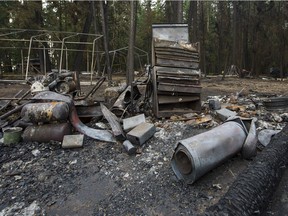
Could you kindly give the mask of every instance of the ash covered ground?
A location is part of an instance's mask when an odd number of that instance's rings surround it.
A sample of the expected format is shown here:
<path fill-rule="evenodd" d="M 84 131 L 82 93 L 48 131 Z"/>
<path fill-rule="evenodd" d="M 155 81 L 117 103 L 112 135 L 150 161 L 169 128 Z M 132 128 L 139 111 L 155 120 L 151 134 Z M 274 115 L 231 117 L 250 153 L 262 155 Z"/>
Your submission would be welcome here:
<path fill-rule="evenodd" d="M 1 197 L 0 210 L 0 215 L 56 215 L 195 215 L 204 212 L 206 208 L 216 203 L 227 191 L 239 173 L 247 167 L 254 160 L 245 160 L 238 154 L 217 168 L 206 174 L 192 185 L 186 185 L 177 179 L 171 168 L 170 162 L 177 141 L 207 131 L 211 125 L 200 125 L 190 124 L 186 121 L 179 121 L 175 118 L 162 120 L 150 118 L 146 120 L 155 124 L 157 131 L 151 139 L 138 149 L 138 154 L 129 156 L 125 151 L 120 143 L 115 144 L 97 141 L 85 136 L 83 149 L 62 149 L 59 142 L 42 143 L 22 142 L 11 146 L 0 145 L 0 161 L 1 165 L 0 190 Z M 287 90 L 287 82 L 246 79 L 239 79 L 229 78 L 221 82 L 216 78 L 202 80 L 203 91 L 202 98 L 204 102 L 208 96 L 216 95 L 225 96 L 238 92 L 243 88 L 243 103 L 251 104 L 251 97 L 256 98 L 260 95 L 284 95 Z M 257 127 L 275 129 L 282 127 L 287 122 L 287 118 L 280 113 L 273 114 L 262 111 L 256 112 L 251 113 L 258 118 Z M 280 187 L 267 210 L 266 215 L 280 215 L 287 210 L 288 201 L 287 197 L 288 185 L 282 181 Z M 1 94 L 5 94 L 6 87 L 1 84 Z M 95 127 L 96 121 L 87 124 L 91 127 Z M 288 178 L 285 173 L 283 179 Z M 13 89 L 13 84 L 8 87 Z M 261 154 L 260 149 L 257 154 Z"/>

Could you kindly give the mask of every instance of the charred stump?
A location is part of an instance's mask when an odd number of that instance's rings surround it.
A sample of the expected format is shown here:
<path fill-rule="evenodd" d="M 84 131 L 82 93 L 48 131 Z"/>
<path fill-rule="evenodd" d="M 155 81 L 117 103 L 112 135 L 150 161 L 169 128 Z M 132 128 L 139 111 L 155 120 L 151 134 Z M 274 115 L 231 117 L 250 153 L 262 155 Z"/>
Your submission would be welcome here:
<path fill-rule="evenodd" d="M 208 208 L 204 214 L 205 215 L 224 215 L 243 216 L 257 214 L 261 214 L 267 206 L 269 200 L 279 183 L 284 169 L 288 162 L 288 125 L 286 125 L 282 131 L 273 137 L 270 143 L 261 154 L 258 154 L 254 162 L 247 167 L 237 178 L 228 191 L 216 204 Z"/>

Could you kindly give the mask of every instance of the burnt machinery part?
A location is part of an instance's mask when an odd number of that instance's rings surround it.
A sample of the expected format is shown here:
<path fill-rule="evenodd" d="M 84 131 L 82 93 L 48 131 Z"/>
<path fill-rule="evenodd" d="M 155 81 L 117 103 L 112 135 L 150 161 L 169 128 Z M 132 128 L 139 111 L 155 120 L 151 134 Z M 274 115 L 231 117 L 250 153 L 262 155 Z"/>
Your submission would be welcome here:
<path fill-rule="evenodd" d="M 54 121 L 65 121 L 68 119 L 69 115 L 69 107 L 67 103 L 63 102 L 47 102 L 45 103 L 31 103 L 24 106 L 21 111 L 21 116 L 24 121 L 29 122 L 37 123 L 40 122 L 46 123 Z"/>
<path fill-rule="evenodd" d="M 185 183 L 190 184 L 194 183 L 194 182 L 206 173 L 219 165 L 223 162 L 231 157 L 241 150 L 247 136 L 243 125 L 237 122 L 233 121 L 228 121 L 223 124 L 208 131 L 186 139 L 179 141 L 176 148 L 171 161 L 172 168 L 178 179 L 183 180 Z"/>
<path fill-rule="evenodd" d="M 238 216 L 255 215 L 256 211 L 258 215 L 262 215 L 263 211 L 267 208 L 267 204 L 271 201 L 271 197 L 273 194 L 281 179 L 283 172 L 283 168 L 287 167 L 288 161 L 288 125 L 286 125 L 281 132 L 280 132 L 273 137 L 270 143 L 262 152 L 257 155 L 253 161 L 244 171 L 239 174 L 237 178 L 230 187 L 227 193 L 214 205 L 208 208 L 204 214 L 205 215 L 228 215 Z"/>
<path fill-rule="evenodd" d="M 61 81 L 57 83 L 55 87 L 55 91 L 58 93 L 65 94 L 69 94 L 67 93 L 72 92 L 76 90 L 76 83 L 72 80 L 65 81 L 67 80 L 63 81 Z"/>
<path fill-rule="evenodd" d="M 70 135 L 72 132 L 72 128 L 70 124 L 68 123 L 58 123 L 56 124 L 50 124 L 38 125 L 28 126 L 24 131 L 22 136 L 24 141 L 28 141 L 45 142 L 43 143 L 48 142 L 52 140 L 55 141 L 62 141 L 65 135 Z"/>
<path fill-rule="evenodd" d="M 57 101 L 66 102 L 69 106 L 70 111 L 69 116 L 69 120 L 76 130 L 94 139 L 110 142 L 116 142 L 115 138 L 113 136 L 109 131 L 105 130 L 98 130 L 87 126 L 81 122 L 77 114 L 77 112 L 73 101 L 70 97 L 50 91 L 45 91 L 39 93 L 33 97 L 33 100 L 43 101 L 43 100 L 47 101 L 48 100 L 53 101 Z"/>
<path fill-rule="evenodd" d="M 274 97 L 272 98 L 268 98 L 270 99 L 263 100 L 263 104 L 265 108 L 269 111 L 288 111 L 288 97 Z"/>

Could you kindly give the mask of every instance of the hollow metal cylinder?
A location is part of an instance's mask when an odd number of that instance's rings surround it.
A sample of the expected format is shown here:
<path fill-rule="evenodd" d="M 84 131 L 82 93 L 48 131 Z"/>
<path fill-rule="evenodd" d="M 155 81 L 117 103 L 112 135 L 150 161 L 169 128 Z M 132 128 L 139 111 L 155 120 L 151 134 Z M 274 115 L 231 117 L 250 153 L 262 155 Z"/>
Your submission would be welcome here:
<path fill-rule="evenodd" d="M 179 141 L 174 152 L 171 164 L 174 172 L 178 178 L 188 184 L 192 184 L 199 178 L 209 171 L 216 167 L 232 156 L 241 151 L 241 149 L 245 141 L 247 134 L 244 129 L 242 125 L 238 123 L 233 121 L 229 121 L 211 130 L 189 138 Z"/>
<path fill-rule="evenodd" d="M 128 154 L 131 155 L 136 153 L 137 149 L 129 140 L 125 140 L 123 143 L 123 145 Z"/>
<path fill-rule="evenodd" d="M 21 111 L 21 116 L 24 121 L 29 122 L 37 123 L 40 122 L 46 123 L 56 121 L 60 121 L 67 120 L 69 115 L 69 107 L 67 103 L 63 102 L 49 102 L 45 103 L 34 103 L 28 104 L 23 107 Z"/>
<path fill-rule="evenodd" d="M 68 123 L 59 123 L 57 124 L 49 124 L 28 126 L 24 131 L 22 135 L 23 140 L 26 141 L 46 142 L 52 141 L 62 141 L 65 135 L 70 135 L 72 132 L 72 126 Z"/>

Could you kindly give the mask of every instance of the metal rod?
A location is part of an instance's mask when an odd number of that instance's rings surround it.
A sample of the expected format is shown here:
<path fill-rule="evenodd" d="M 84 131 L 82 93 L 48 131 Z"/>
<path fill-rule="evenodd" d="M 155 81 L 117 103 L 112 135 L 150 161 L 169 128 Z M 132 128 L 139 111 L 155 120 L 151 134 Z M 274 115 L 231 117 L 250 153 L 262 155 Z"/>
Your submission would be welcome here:
<path fill-rule="evenodd" d="M 66 49 L 66 70 L 68 70 L 68 55 L 67 46 Z"/>
<path fill-rule="evenodd" d="M 21 30 L 23 31 L 12 32 L 4 34 L 1 34 L 0 37 L 9 35 L 13 34 L 22 33 L 20 32 L 25 32 L 27 30 Z"/>
<path fill-rule="evenodd" d="M 46 77 L 46 58 L 45 47 L 43 44 L 44 50 L 43 50 L 44 64 L 44 73 Z"/>
<path fill-rule="evenodd" d="M 0 47 L 0 49 L 29 49 L 29 47 Z M 87 52 L 93 52 L 89 50 L 72 49 L 67 49 L 67 51 L 74 51 L 78 52 L 76 51 Z M 35 47 L 33 48 L 32 46 L 31 50 L 42 50 L 42 48 Z M 58 51 L 62 49 L 60 48 L 50 48 L 50 50 L 54 50 Z M 98 53 L 102 53 L 101 54 L 104 52 L 99 51 Z M 95 51 L 96 53 L 98 52 L 96 51 Z"/>
<path fill-rule="evenodd" d="M 25 39 L 12 39 L 0 38 L 0 41 L 7 41 L 22 42 L 28 42 L 31 40 Z M 80 44 L 91 45 L 94 43 L 90 42 L 81 42 L 69 41 L 71 42 L 66 42 L 66 44 Z M 60 41 L 44 40 L 39 40 L 39 42 L 48 42 L 58 44 L 63 43 Z M 98 39 L 100 38 L 99 36 Z"/>
<path fill-rule="evenodd" d="M 93 40 L 92 52 L 91 67 L 91 71 L 90 82 L 92 86 L 92 79 L 94 67 L 94 55 L 95 47 L 95 43 L 97 39 L 97 38 Z"/>
<path fill-rule="evenodd" d="M 59 69 L 59 73 L 61 73 L 62 63 L 63 54 L 63 50 L 66 38 L 67 39 L 73 37 L 79 35 L 77 34 L 73 35 L 71 35 L 63 38 L 62 40 L 61 51 L 60 58 Z"/>
<path fill-rule="evenodd" d="M 29 66 L 30 56 L 31 50 L 33 39 L 34 38 L 39 37 L 37 36 L 41 36 L 46 34 L 48 33 L 44 33 L 42 34 L 31 36 L 30 40 L 28 53 L 27 62 L 26 73 L 25 78 L 27 81 Z"/>
<path fill-rule="evenodd" d="M 73 32 L 63 31 L 59 31 L 43 30 L 30 29 L 14 28 L 13 30 L 23 31 L 38 32 L 53 33 L 71 34 L 75 34 L 76 33 L 80 35 L 96 36 L 103 36 L 99 34 L 81 33 Z M 12 31 L 11 30 L 10 28 L 0 28 L 0 30 L 8 30 Z"/>
<path fill-rule="evenodd" d="M 24 60 L 23 49 L 21 49 L 21 61 L 22 65 L 21 66 L 21 71 L 23 77 L 24 74 Z"/>
<path fill-rule="evenodd" d="M 28 75 L 29 66 L 30 56 L 31 50 L 33 39 L 33 35 L 30 39 L 29 47 L 28 52 L 27 62 L 26 65 L 27 63 L 26 69 L 26 73 L 25 78 L 27 81 Z"/>

